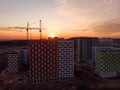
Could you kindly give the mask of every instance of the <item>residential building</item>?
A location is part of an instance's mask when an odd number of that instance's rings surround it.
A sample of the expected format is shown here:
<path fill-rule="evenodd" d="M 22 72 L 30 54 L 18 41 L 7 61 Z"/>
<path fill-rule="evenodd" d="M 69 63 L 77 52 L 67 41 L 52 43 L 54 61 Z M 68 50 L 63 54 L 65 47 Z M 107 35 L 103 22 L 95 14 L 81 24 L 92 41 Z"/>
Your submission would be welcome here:
<path fill-rule="evenodd" d="M 64 79 L 62 80 L 67 79 L 72 79 L 70 78 L 74 77 L 74 46 L 73 41 L 67 40 L 61 40 L 57 42 L 58 44 L 58 59 L 59 65 L 58 63 L 59 67 L 59 79 Z"/>
<path fill-rule="evenodd" d="M 29 45 L 30 47 L 30 82 L 34 84 L 37 83 L 41 83 L 52 82 L 56 81 L 69 79 L 74 77 L 74 45 L 72 41 L 64 40 L 59 40 L 61 41 L 55 40 L 41 40 L 37 41 L 38 40 L 34 41 L 31 41 Z"/>
<path fill-rule="evenodd" d="M 113 38 L 113 46 L 117 48 L 120 48 L 120 38 Z"/>
<path fill-rule="evenodd" d="M 92 64 L 92 47 L 98 46 L 99 44 L 99 39 L 95 37 L 74 37 L 76 38 L 72 38 L 69 40 L 74 40 L 74 49 L 75 57 L 75 61 L 79 62 L 83 62 L 87 63 Z"/>
<path fill-rule="evenodd" d="M 20 52 L 21 61 L 22 65 L 28 65 L 29 63 L 28 59 L 29 61 L 29 50 L 27 49 L 22 49 Z"/>
<path fill-rule="evenodd" d="M 112 48 L 113 44 L 113 39 L 111 38 L 100 38 L 99 40 L 101 48 L 102 47 L 107 46 L 105 47 L 109 46 L 110 47 L 111 46 Z"/>
<path fill-rule="evenodd" d="M 110 51 L 115 49 L 115 48 L 110 46 L 107 46 L 103 47 L 93 47 L 92 50 L 92 63 L 95 64 L 96 54 L 96 52 L 101 51 Z"/>
<path fill-rule="evenodd" d="M 17 51 L 14 51 L 7 53 L 8 65 L 8 71 L 11 72 L 15 72 L 15 73 L 19 71 L 20 67 L 20 60 L 19 53 Z"/>
<path fill-rule="evenodd" d="M 104 77 L 114 77 L 118 75 L 116 74 L 120 72 L 120 50 L 112 50 L 110 51 L 100 51 L 96 52 L 96 56 L 95 67 L 95 71 L 99 76 Z"/>
<path fill-rule="evenodd" d="M 100 41 L 100 46 L 103 46 L 101 47 L 106 46 L 110 46 L 118 48 L 120 48 L 120 38 L 101 38 Z"/>

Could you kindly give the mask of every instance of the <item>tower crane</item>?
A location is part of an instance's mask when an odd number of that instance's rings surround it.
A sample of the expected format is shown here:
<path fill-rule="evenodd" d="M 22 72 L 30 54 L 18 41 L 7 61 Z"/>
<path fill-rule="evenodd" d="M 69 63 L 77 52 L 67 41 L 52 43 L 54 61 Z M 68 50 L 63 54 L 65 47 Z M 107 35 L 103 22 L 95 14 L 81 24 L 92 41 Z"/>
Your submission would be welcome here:
<path fill-rule="evenodd" d="M 29 37 L 29 30 L 39 30 L 40 34 L 40 39 L 42 39 L 42 29 L 43 31 L 42 27 L 42 23 L 40 19 L 40 23 L 39 28 L 35 27 L 29 27 L 29 22 L 27 22 L 27 27 L 8 27 L 11 28 L 18 29 L 22 29 L 26 30 L 26 38 L 28 41 Z"/>
<path fill-rule="evenodd" d="M 29 22 L 27 22 L 27 27 L 11 27 L 9 28 L 20 29 L 25 29 L 27 34 L 26 38 L 28 41 L 28 38 L 29 30 L 33 28 L 29 28 Z"/>
<path fill-rule="evenodd" d="M 40 35 L 40 39 L 42 39 L 42 30 L 47 30 L 44 28 L 42 28 L 42 21 L 40 19 L 39 31 Z"/>

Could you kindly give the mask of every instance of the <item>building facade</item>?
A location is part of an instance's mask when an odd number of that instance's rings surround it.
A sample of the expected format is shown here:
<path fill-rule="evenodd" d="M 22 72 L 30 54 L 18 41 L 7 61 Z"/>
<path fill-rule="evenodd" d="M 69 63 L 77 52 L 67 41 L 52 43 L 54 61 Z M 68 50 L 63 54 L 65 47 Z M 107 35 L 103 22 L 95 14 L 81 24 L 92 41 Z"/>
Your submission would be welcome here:
<path fill-rule="evenodd" d="M 110 47 L 111 46 L 112 47 L 114 43 L 113 44 L 113 39 L 111 38 L 101 38 L 99 39 L 100 43 L 101 48 L 102 47 L 106 46 L 107 48 L 107 46 Z"/>
<path fill-rule="evenodd" d="M 28 59 L 29 61 L 29 50 L 27 49 L 23 49 L 20 51 L 21 63 L 23 65 L 28 65 L 29 63 Z"/>
<path fill-rule="evenodd" d="M 30 46 L 30 53 L 31 51 L 30 56 L 30 79 L 32 83 L 47 82 L 47 81 L 56 80 L 54 79 L 58 78 L 58 68 L 57 53 L 57 45 L 56 45 L 57 43 L 53 41 L 49 41 L 44 40 L 40 41 L 31 41 Z"/>
<path fill-rule="evenodd" d="M 58 41 L 58 55 L 59 69 L 59 79 L 63 79 L 61 80 L 68 79 L 72 79 L 70 78 L 74 77 L 74 46 L 73 41 L 65 40 L 62 40 Z"/>
<path fill-rule="evenodd" d="M 104 47 L 93 47 L 92 50 L 92 63 L 96 64 L 95 63 L 96 55 L 96 52 L 101 51 L 110 51 L 115 49 L 115 48 L 110 46 L 106 46 Z"/>
<path fill-rule="evenodd" d="M 7 55 L 8 65 L 8 71 L 11 72 L 15 72 L 15 73 L 19 71 L 20 67 L 20 60 L 19 53 L 15 51 L 11 51 L 13 52 L 9 52 Z"/>
<path fill-rule="evenodd" d="M 99 44 L 99 39 L 94 37 L 75 37 L 77 38 L 72 38 L 69 40 L 74 40 L 74 49 L 75 53 L 74 51 L 75 55 L 75 61 L 80 62 L 85 62 L 91 64 L 92 64 L 92 47 L 98 46 Z"/>
<path fill-rule="evenodd" d="M 74 73 L 72 72 L 74 72 L 73 67 L 75 65 L 73 65 L 74 60 L 73 55 L 74 57 L 73 52 L 73 43 L 69 41 L 59 41 L 61 42 L 54 40 L 41 40 L 39 41 L 31 41 L 30 44 L 30 82 L 34 84 L 36 83 L 47 82 L 51 82 L 60 80 L 69 79 L 67 78 L 73 77 Z M 71 54 L 71 58 L 69 57 Z"/>
<path fill-rule="evenodd" d="M 110 46 L 118 48 L 120 48 L 120 38 L 101 38 L 100 41 L 100 46 Z"/>
<path fill-rule="evenodd" d="M 118 74 L 120 71 L 120 51 L 118 50 L 113 50 L 109 51 L 98 51 L 96 54 L 95 70 L 95 71 L 99 76 L 104 77 L 110 77 L 117 76 L 117 72 Z"/>

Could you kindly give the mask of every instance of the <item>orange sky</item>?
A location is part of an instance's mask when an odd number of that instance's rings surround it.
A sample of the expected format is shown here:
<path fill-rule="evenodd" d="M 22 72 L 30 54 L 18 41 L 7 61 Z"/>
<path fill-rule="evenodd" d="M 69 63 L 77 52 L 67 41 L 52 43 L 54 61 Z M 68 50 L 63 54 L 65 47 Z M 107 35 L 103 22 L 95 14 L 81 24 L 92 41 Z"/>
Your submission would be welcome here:
<path fill-rule="evenodd" d="M 120 38 L 120 0 L 33 0 L 18 0 L 20 1 L 15 0 L 9 1 L 11 0 L 1 0 L 0 3 L 0 21 L 1 19 L 0 26 L 0 39 L 26 39 L 26 31 L 22 29 L 22 32 L 14 31 L 11 29 L 6 28 L 9 27 L 13 27 L 17 26 L 22 27 L 26 27 L 26 24 L 29 20 L 30 26 L 31 27 L 39 27 L 39 22 L 38 22 L 41 18 L 42 22 L 42 27 L 47 29 L 43 31 L 43 38 L 47 37 L 52 33 L 59 37 L 63 37 L 65 38 L 82 36 L 99 37 L 111 37 Z M 39 37 L 39 31 L 35 30 L 33 30 L 29 32 L 29 38 L 34 39 L 40 38 Z"/>

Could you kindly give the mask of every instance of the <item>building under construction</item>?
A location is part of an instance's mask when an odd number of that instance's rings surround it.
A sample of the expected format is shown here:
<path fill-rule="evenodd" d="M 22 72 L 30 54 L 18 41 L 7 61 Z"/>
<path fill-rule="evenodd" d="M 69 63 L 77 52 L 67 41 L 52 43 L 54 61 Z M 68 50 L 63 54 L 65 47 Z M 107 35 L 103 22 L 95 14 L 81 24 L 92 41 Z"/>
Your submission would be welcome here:
<path fill-rule="evenodd" d="M 73 41 L 67 40 L 55 41 L 57 40 L 40 40 L 38 41 L 31 41 L 29 45 L 30 47 L 30 82 L 34 84 L 38 83 L 59 81 L 60 80 L 69 80 L 73 78 L 74 76 L 74 45 Z"/>

